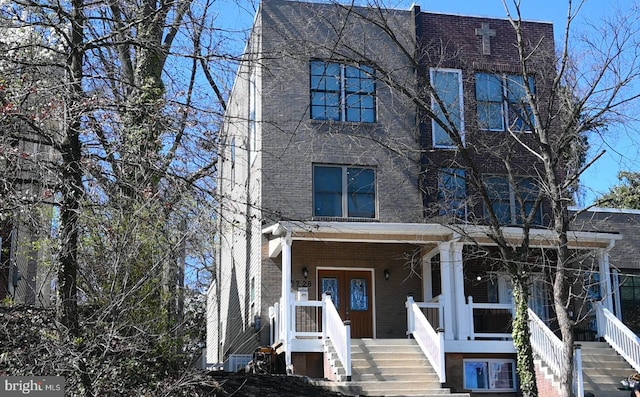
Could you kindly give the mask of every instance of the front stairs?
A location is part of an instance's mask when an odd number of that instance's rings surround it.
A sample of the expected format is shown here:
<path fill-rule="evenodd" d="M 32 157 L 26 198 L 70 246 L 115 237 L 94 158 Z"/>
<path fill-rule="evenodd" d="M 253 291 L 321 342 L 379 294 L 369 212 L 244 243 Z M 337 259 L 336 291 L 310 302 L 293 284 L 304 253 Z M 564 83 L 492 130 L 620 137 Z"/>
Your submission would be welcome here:
<path fill-rule="evenodd" d="M 410 396 L 433 397 L 453 396 L 460 397 L 469 397 L 469 393 L 451 393 L 449 389 L 441 387 L 438 377 L 414 339 L 352 339 L 351 343 L 352 355 L 352 380 L 348 382 L 319 382 L 324 386 L 350 396 Z M 343 373 L 342 368 L 337 368 L 337 373 Z M 338 361 L 329 357 L 330 361 L 334 362 Z"/>
<path fill-rule="evenodd" d="M 628 397 L 630 392 L 620 390 L 621 385 L 620 381 L 637 372 L 606 342 L 577 342 L 581 345 L 582 353 L 584 384 L 585 392 L 592 392 L 595 397 Z"/>
<path fill-rule="evenodd" d="M 583 369 L 583 380 L 585 393 L 590 392 L 596 397 L 629 397 L 629 391 L 620 389 L 621 385 L 620 381 L 637 372 L 606 342 L 581 342 L 576 343 L 581 345 Z M 555 377 L 542 361 L 536 360 L 537 364 L 543 369 L 547 377 L 557 386 L 558 381 Z"/>

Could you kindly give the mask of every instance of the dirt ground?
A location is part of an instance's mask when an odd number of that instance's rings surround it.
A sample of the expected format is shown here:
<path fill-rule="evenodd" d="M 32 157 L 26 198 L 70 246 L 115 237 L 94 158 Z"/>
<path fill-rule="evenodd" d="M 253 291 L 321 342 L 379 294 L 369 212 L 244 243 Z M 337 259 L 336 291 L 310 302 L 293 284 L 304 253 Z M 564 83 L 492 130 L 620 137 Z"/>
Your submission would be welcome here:
<path fill-rule="evenodd" d="M 224 397 L 300 397 L 306 396 L 321 397 L 331 397 L 344 396 L 343 394 L 329 391 L 311 384 L 307 378 L 299 376 L 269 375 L 243 374 L 216 372 L 210 372 L 211 376 L 215 379 L 218 384 L 218 388 L 209 396 Z"/>

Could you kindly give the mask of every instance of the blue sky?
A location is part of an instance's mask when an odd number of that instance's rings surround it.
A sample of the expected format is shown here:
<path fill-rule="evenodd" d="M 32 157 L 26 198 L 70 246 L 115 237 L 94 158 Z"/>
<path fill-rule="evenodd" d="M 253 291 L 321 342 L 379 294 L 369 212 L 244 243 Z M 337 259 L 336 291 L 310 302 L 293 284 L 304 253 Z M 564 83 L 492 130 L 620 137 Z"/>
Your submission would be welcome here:
<path fill-rule="evenodd" d="M 584 186 L 579 205 L 590 205 L 599 196 L 608 191 L 610 187 L 618 183 L 617 175 L 620 170 L 640 171 L 639 161 L 640 141 L 637 131 L 640 127 L 640 123 L 631 123 L 624 127 L 616 127 L 608 131 L 605 138 L 595 136 L 591 138 L 591 157 L 606 149 L 606 154 L 583 174 L 581 181 Z M 490 17 L 507 17 L 502 0 L 416 0 L 415 4 L 420 5 L 422 11 Z M 552 22 L 555 26 L 556 44 L 563 43 L 564 27 L 567 19 L 568 5 L 566 0 L 521 0 L 522 17 L 527 20 Z M 220 11 L 218 22 L 224 22 L 237 31 L 239 42 L 243 43 L 247 30 L 251 25 L 258 2 L 249 0 L 218 0 L 217 5 Z M 585 0 L 574 23 L 574 32 L 588 31 L 588 22 L 597 22 L 608 15 L 617 7 L 623 8 L 630 7 L 629 0 Z M 405 0 L 382 0 L 389 8 L 409 9 L 413 2 Z M 574 8 L 580 1 L 574 0 Z M 512 4 L 512 0 L 506 2 Z"/>

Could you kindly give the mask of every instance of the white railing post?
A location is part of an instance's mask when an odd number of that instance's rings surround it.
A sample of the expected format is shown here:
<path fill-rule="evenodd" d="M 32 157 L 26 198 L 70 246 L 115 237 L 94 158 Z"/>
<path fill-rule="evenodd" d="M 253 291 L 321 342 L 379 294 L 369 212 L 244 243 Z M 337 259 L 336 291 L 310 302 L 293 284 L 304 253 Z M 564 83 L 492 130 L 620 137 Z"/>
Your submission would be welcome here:
<path fill-rule="evenodd" d="M 408 338 L 410 338 L 415 329 L 415 316 L 414 316 L 412 306 L 415 302 L 411 293 L 407 295 L 407 300 L 405 304 L 405 306 L 407 310 L 407 329 L 406 334 Z"/>
<path fill-rule="evenodd" d="M 439 299 L 438 302 L 439 323 L 439 329 L 444 330 L 444 303 L 443 301 Z M 443 339 L 445 335 L 443 330 Z"/>
<path fill-rule="evenodd" d="M 574 374 L 573 378 L 574 386 L 574 392 L 576 396 L 584 396 L 584 379 L 582 361 L 581 345 L 577 343 L 574 347 Z"/>
<path fill-rule="evenodd" d="M 604 338 L 606 333 L 606 324 L 604 316 L 603 309 L 602 305 L 598 304 L 599 303 L 594 303 L 596 318 L 596 324 L 597 328 L 596 335 L 599 338 Z"/>
<path fill-rule="evenodd" d="M 473 296 L 468 296 L 467 311 L 468 315 L 469 331 L 469 336 L 470 340 L 475 340 L 475 327 L 473 311 L 474 311 L 473 304 Z"/>
<path fill-rule="evenodd" d="M 439 328 L 435 330 L 438 334 L 438 342 L 440 347 L 439 352 L 440 350 L 440 357 L 439 357 L 441 364 L 440 370 L 438 372 L 439 380 L 443 388 L 446 381 L 445 352 L 445 345 L 444 328 Z"/>
<path fill-rule="evenodd" d="M 326 302 L 328 295 L 327 293 L 323 293 L 322 296 L 322 316 L 321 320 L 322 324 L 322 337 L 324 341 L 327 337 L 327 317 L 329 317 L 325 314 L 327 313 Z"/>
<path fill-rule="evenodd" d="M 272 347 L 275 343 L 276 334 L 275 327 L 276 327 L 275 312 L 277 309 L 277 307 L 272 306 L 268 308 L 269 312 L 269 343 Z"/>
<path fill-rule="evenodd" d="M 343 323 L 345 327 L 346 354 L 345 355 L 346 359 L 344 364 L 345 368 L 345 375 L 347 381 L 352 381 L 351 354 L 351 324 L 350 320 L 345 320 Z"/>

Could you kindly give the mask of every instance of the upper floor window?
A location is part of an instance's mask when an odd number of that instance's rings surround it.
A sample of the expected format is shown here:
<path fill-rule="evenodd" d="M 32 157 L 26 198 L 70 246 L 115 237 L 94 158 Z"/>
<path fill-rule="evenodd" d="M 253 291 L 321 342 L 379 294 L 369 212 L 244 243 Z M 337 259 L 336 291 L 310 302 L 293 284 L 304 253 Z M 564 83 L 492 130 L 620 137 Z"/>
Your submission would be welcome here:
<path fill-rule="evenodd" d="M 310 63 L 311 118 L 317 120 L 325 120 L 372 123 L 376 121 L 376 93 L 375 74 L 373 68 L 361 65 L 357 67 L 334 62 L 315 60 Z"/>
<path fill-rule="evenodd" d="M 431 69 L 430 74 L 431 83 L 434 93 L 432 100 L 432 109 L 436 117 L 432 118 L 432 135 L 434 147 L 449 148 L 455 148 L 456 144 L 447 130 L 450 130 L 454 134 L 459 134 L 464 142 L 463 96 L 462 81 L 462 71 L 455 69 Z"/>
<path fill-rule="evenodd" d="M 376 218 L 376 179 L 375 170 L 371 168 L 321 165 L 315 165 L 313 171 L 313 186 L 314 216 L 372 218 Z"/>
<path fill-rule="evenodd" d="M 533 112 L 528 100 L 524 78 L 516 75 L 500 75 L 484 73 L 476 73 L 476 94 L 478 122 L 482 129 L 497 131 L 503 131 L 508 128 L 517 131 L 531 131 L 533 126 Z M 530 76 L 528 85 L 531 91 L 535 95 L 535 80 Z"/>
<path fill-rule="evenodd" d="M 524 206 L 524 212 L 526 218 L 534 211 L 534 206 L 539 193 L 539 187 L 533 178 L 527 177 L 522 177 L 516 178 L 517 187 L 510 184 L 507 176 L 500 176 L 494 175 L 486 177 L 485 182 L 493 210 L 501 224 L 523 224 L 524 220 L 522 213 L 522 203 Z M 535 214 L 531 224 L 542 224 L 542 213 L 539 208 L 535 208 Z"/>
<path fill-rule="evenodd" d="M 439 171 L 438 178 L 438 195 L 439 215 L 453 216 L 462 219 L 466 219 L 466 200 L 467 196 L 466 177 L 466 173 L 464 169 L 454 168 L 444 168 Z"/>

